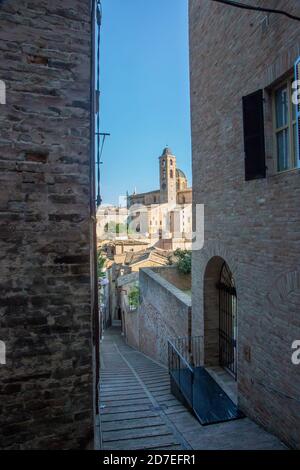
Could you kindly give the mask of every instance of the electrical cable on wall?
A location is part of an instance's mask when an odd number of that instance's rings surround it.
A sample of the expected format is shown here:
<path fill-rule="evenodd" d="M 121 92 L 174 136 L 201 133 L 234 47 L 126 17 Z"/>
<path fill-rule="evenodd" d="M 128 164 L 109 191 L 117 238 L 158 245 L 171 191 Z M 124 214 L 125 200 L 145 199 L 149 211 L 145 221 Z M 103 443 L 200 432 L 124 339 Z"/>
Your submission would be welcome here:
<path fill-rule="evenodd" d="M 96 203 L 97 209 L 102 203 L 100 178 L 101 178 L 100 166 L 103 162 L 101 160 L 106 137 L 111 135 L 108 133 L 100 133 L 100 99 L 101 95 L 100 88 L 100 58 L 101 36 L 102 14 L 102 7 L 101 2 L 102 1 L 98 0 L 96 8 L 97 37 L 97 62 L 96 73 L 97 77 L 96 94 L 96 109 L 95 111 L 97 116 L 96 123 L 96 134 L 97 156 L 96 162 L 97 170 L 97 190 Z M 102 142 L 100 141 L 102 136 Z"/>
<path fill-rule="evenodd" d="M 283 15 L 291 19 L 295 20 L 300 21 L 300 16 L 297 16 L 283 10 L 267 8 L 268 7 L 261 7 L 242 3 L 232 0 L 211 0 L 211 1 L 225 5 L 253 11 L 265 12 L 266 13 L 278 14 Z"/>
<path fill-rule="evenodd" d="M 102 148 L 100 151 L 100 39 L 101 33 L 100 33 L 102 18 L 102 6 L 100 1 L 98 0 L 96 10 L 97 32 L 97 78 L 96 101 L 97 125 L 96 134 L 97 132 L 97 198 L 96 202 L 98 208 L 102 202 L 100 191 L 100 167 L 101 155 L 103 148 L 105 138 L 103 139 Z"/>

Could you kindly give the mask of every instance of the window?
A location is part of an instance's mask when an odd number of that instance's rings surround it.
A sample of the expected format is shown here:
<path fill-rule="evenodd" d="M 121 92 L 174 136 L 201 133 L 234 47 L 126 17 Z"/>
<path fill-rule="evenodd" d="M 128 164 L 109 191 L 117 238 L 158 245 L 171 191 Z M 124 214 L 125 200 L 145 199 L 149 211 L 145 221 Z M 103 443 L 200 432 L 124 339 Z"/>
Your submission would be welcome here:
<path fill-rule="evenodd" d="M 296 167 L 297 155 L 297 147 L 298 143 L 296 119 L 296 107 L 292 102 L 292 92 L 293 94 L 292 84 L 294 79 L 292 78 L 283 83 L 277 88 L 274 91 L 273 97 L 274 115 L 274 129 L 275 131 L 274 142 L 276 158 L 276 167 L 278 172 L 288 170 Z"/>
<path fill-rule="evenodd" d="M 173 170 L 170 170 L 170 178 L 173 178 Z"/>

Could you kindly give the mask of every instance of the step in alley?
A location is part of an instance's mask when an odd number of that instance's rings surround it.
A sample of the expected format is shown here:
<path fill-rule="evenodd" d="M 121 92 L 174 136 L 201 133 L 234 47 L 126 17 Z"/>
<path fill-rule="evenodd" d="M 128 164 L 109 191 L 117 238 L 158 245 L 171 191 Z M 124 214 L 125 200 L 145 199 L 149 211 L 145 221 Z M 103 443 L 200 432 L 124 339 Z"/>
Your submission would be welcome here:
<path fill-rule="evenodd" d="M 105 332 L 101 348 L 101 380 L 100 384 L 101 430 L 101 449 L 106 450 L 189 450 L 193 449 L 204 450 L 258 449 L 262 450 L 287 449 L 278 439 L 264 430 L 247 418 L 203 427 L 184 406 L 171 394 L 168 370 L 148 357 L 126 345 L 118 328 L 111 328 Z"/>

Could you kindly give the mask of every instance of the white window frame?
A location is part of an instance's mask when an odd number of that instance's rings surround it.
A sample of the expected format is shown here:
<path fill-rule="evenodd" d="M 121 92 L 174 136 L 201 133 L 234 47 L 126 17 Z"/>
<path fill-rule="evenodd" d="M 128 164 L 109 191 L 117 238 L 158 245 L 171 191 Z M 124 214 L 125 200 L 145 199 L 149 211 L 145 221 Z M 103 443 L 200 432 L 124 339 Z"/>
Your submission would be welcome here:
<path fill-rule="evenodd" d="M 298 164 L 297 159 L 297 150 L 295 154 L 293 135 L 293 129 L 296 124 L 296 136 L 297 134 L 297 122 L 296 113 L 293 120 L 293 107 L 292 96 L 293 92 L 292 85 L 294 78 L 291 74 L 289 77 L 279 83 L 273 90 L 272 96 L 273 118 L 273 133 L 275 162 L 275 169 L 277 173 L 281 173 L 292 170 L 296 169 Z M 288 117 L 287 124 L 281 127 L 277 127 L 276 116 L 276 92 L 285 86 L 287 90 L 288 108 Z M 288 137 L 289 153 L 288 168 L 283 170 L 278 170 L 278 157 L 277 134 L 287 129 L 288 131 Z"/>
<path fill-rule="evenodd" d="M 300 116 L 300 104 L 299 100 L 300 98 L 298 89 L 294 89 L 294 93 L 295 91 L 298 99 L 298 103 L 296 105 L 296 130 L 298 142 L 298 144 L 296 156 L 297 162 L 297 167 L 300 168 Z M 295 63 L 294 68 L 294 78 L 296 82 L 297 86 L 298 86 L 300 78 L 300 56 L 299 56 Z"/>

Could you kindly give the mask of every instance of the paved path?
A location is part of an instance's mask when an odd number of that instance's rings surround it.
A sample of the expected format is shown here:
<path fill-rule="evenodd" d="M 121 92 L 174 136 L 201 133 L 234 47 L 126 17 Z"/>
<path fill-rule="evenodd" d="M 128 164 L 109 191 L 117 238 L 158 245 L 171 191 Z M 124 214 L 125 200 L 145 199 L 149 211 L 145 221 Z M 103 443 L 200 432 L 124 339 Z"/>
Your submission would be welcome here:
<path fill-rule="evenodd" d="M 170 392 L 168 371 L 163 367 L 137 351 L 127 346 L 123 340 L 118 329 L 113 328 L 105 332 L 101 348 L 102 354 L 101 382 L 100 386 L 101 402 L 101 424 L 102 450 L 130 450 L 145 449 L 149 450 L 212 449 L 285 449 L 284 445 L 276 438 L 266 432 L 247 418 L 235 421 L 213 425 L 203 427 Z"/>

